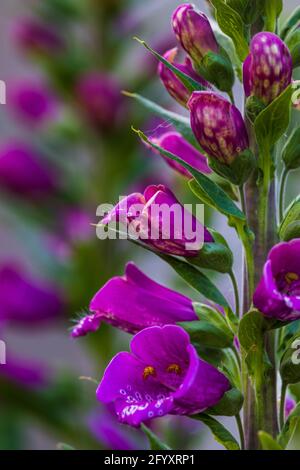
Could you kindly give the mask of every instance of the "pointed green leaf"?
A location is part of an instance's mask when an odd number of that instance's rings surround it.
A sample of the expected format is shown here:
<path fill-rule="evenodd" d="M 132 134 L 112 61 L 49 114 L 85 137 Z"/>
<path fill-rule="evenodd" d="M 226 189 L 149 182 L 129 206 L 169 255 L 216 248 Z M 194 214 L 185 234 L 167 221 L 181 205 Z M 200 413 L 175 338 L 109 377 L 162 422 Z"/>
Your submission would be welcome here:
<path fill-rule="evenodd" d="M 228 450 L 239 450 L 240 448 L 238 443 L 229 431 L 219 422 L 207 414 L 202 413 L 197 415 L 193 415 L 192 418 L 200 421 L 209 427 L 216 441 L 226 448 Z"/>
<path fill-rule="evenodd" d="M 179 133 L 194 146 L 200 148 L 196 140 L 191 128 L 189 119 L 180 115 L 170 111 L 162 107 L 156 103 L 138 94 L 132 93 L 126 91 L 122 91 L 124 95 L 134 99 L 141 104 L 148 110 L 153 113 L 157 116 L 167 121 L 170 125 L 174 126 Z"/>
<path fill-rule="evenodd" d="M 283 1 L 281 0 L 263 0 L 263 13 L 265 20 L 265 25 L 264 30 L 272 32 L 275 32 L 276 29 L 277 19 L 280 15 L 282 11 L 283 7 Z"/>
<path fill-rule="evenodd" d="M 192 78 L 188 75 L 181 71 L 173 65 L 162 56 L 151 48 L 146 42 L 136 37 L 134 39 L 136 40 L 155 56 L 157 60 L 164 64 L 167 68 L 173 72 L 182 83 L 191 93 L 194 91 L 203 91 L 207 89 L 197 81 Z"/>
<path fill-rule="evenodd" d="M 259 439 L 263 450 L 284 450 L 271 435 L 263 431 L 261 431 L 257 434 L 259 434 Z"/>
<path fill-rule="evenodd" d="M 223 397 L 217 405 L 206 410 L 206 414 L 217 416 L 230 416 L 230 417 L 238 415 L 243 405 L 244 398 L 241 392 L 237 388 L 233 388 L 225 393 Z"/>
<path fill-rule="evenodd" d="M 187 169 L 195 179 L 199 186 L 213 206 L 222 213 L 229 217 L 233 217 L 245 221 L 246 219 L 244 214 L 219 186 L 203 174 L 181 159 L 170 152 L 168 152 L 149 140 L 142 131 L 133 129 L 138 134 L 141 139 L 167 157 L 179 163 Z"/>
<path fill-rule="evenodd" d="M 299 332 L 289 340 L 287 344 L 284 352 L 281 358 L 280 365 L 280 372 L 282 380 L 285 384 L 295 384 L 300 382 L 300 334 Z"/>
<path fill-rule="evenodd" d="M 286 448 L 300 422 L 300 403 L 298 403 L 296 407 L 290 415 L 286 421 L 280 434 L 279 439 L 279 444 L 284 448 Z"/>
<path fill-rule="evenodd" d="M 170 447 L 166 444 L 161 441 L 158 436 L 151 431 L 148 427 L 143 424 L 141 426 L 142 431 L 146 434 L 147 438 L 148 438 L 151 450 L 170 450 Z"/>
<path fill-rule="evenodd" d="M 297 7 L 288 19 L 284 23 L 281 29 L 280 35 L 283 40 L 285 40 L 288 34 L 293 28 L 297 26 L 300 20 L 300 7 Z"/>
<path fill-rule="evenodd" d="M 220 0 L 210 0 L 216 11 L 216 18 L 221 29 L 221 30 L 231 38 L 235 46 L 238 55 L 241 60 L 244 61 L 249 53 L 249 48 L 243 29 L 243 22 L 241 16 L 227 4 Z"/>

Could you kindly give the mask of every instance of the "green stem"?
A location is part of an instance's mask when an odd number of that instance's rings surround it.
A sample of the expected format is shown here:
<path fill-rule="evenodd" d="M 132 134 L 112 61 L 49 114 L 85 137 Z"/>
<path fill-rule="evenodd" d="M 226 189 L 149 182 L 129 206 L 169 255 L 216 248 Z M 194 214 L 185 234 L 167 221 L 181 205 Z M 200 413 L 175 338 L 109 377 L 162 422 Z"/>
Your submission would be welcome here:
<path fill-rule="evenodd" d="M 233 271 L 231 269 L 231 272 L 229 273 L 230 279 L 231 277 L 232 285 L 234 290 L 235 302 L 235 308 L 237 317 L 241 316 L 240 315 L 240 308 L 239 291 L 237 281 Z"/>
<path fill-rule="evenodd" d="M 283 381 L 281 389 L 280 409 L 280 428 L 282 429 L 284 425 L 285 417 L 284 418 L 285 410 L 285 400 L 287 388 L 287 386 Z"/>
<path fill-rule="evenodd" d="M 238 228 L 238 233 L 243 245 L 245 254 L 246 265 L 247 269 L 248 285 L 248 298 L 251 299 L 254 291 L 254 279 L 255 269 L 254 265 L 253 252 L 252 241 L 249 237 L 245 231 L 244 227 Z M 244 186 L 240 186 L 239 191 L 241 207 L 245 215 L 247 215 L 247 208 L 246 204 Z"/>
<path fill-rule="evenodd" d="M 267 241 L 268 219 L 269 192 L 271 176 L 270 174 L 271 170 L 271 156 L 268 150 L 263 157 L 263 180 L 260 188 L 259 207 L 258 211 L 259 223 L 259 242 L 262 248 L 265 250 Z"/>
<path fill-rule="evenodd" d="M 279 223 L 281 223 L 283 219 L 284 215 L 284 210 L 285 206 L 284 201 L 285 203 L 285 191 L 286 183 L 289 172 L 289 170 L 285 167 L 281 177 L 279 195 Z"/>
<path fill-rule="evenodd" d="M 238 430 L 239 431 L 241 447 L 241 450 L 245 450 L 245 443 L 244 432 L 242 422 L 239 414 L 235 416 L 236 421 Z"/>
<path fill-rule="evenodd" d="M 233 345 L 231 348 L 232 351 L 236 359 L 238 365 L 241 370 L 241 368 L 242 366 L 240 357 L 238 352 L 235 346 Z"/>

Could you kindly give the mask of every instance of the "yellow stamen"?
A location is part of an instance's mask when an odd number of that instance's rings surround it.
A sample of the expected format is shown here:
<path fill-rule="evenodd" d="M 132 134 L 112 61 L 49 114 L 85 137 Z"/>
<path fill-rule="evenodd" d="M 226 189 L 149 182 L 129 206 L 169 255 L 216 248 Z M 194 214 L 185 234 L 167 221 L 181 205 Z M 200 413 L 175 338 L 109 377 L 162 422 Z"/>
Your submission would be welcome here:
<path fill-rule="evenodd" d="M 143 378 L 144 380 L 148 378 L 150 376 L 156 376 L 156 372 L 153 366 L 148 366 L 144 368 L 143 374 Z"/>
<path fill-rule="evenodd" d="M 294 281 L 298 281 L 299 280 L 299 276 L 296 273 L 290 272 L 285 275 L 285 279 L 288 284 L 292 284 Z"/>
<path fill-rule="evenodd" d="M 181 367 L 177 364 L 172 364 L 167 367 L 167 372 L 170 373 L 174 373 L 178 375 L 181 373 Z"/>

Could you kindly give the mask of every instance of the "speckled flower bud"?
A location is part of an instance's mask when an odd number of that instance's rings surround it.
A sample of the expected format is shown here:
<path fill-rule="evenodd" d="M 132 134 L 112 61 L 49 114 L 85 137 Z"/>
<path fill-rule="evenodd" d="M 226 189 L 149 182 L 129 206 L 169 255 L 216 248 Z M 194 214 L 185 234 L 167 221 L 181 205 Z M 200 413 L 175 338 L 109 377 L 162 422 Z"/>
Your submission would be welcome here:
<path fill-rule="evenodd" d="M 288 87 L 291 82 L 292 76 L 292 58 L 288 48 L 282 40 L 275 34 L 267 32 L 261 32 L 254 36 L 251 42 L 250 50 L 250 54 L 244 62 L 243 73 L 244 88 L 246 96 L 254 96 L 267 105 L 275 99 Z"/>
<path fill-rule="evenodd" d="M 160 78 L 169 94 L 174 98 L 177 102 L 186 107 L 189 99 L 191 95 L 191 93 L 183 84 L 180 80 L 167 66 L 159 62 L 158 71 Z M 164 54 L 164 58 L 182 72 L 199 82 L 200 85 L 207 87 L 210 85 L 199 75 L 194 71 L 191 61 L 188 57 L 185 60 L 184 64 L 175 63 L 175 59 L 179 48 L 174 48 L 169 50 Z"/>
<path fill-rule="evenodd" d="M 205 14 L 199 11 L 193 4 L 186 3 L 177 7 L 172 16 L 172 26 L 177 38 L 180 42 L 182 46 L 195 62 L 197 63 L 201 62 L 202 58 L 209 52 L 219 53 L 219 47 L 209 21 Z"/>

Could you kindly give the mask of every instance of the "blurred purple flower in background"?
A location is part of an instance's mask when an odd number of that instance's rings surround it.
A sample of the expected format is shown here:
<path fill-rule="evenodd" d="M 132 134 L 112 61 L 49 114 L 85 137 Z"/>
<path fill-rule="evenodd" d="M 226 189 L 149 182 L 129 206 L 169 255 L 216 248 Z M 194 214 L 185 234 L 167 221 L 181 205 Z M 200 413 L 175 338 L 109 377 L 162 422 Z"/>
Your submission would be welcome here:
<path fill-rule="evenodd" d="M 113 77 L 104 74 L 100 72 L 90 72 L 83 76 L 82 76 L 77 86 L 77 94 L 78 100 L 91 124 L 98 129 L 107 131 L 113 128 L 118 122 L 120 115 L 123 100 L 120 87 Z"/>
<path fill-rule="evenodd" d="M 151 141 L 156 144 L 163 149 L 177 156 L 184 161 L 190 165 L 194 168 L 205 174 L 209 174 L 213 172 L 209 167 L 207 158 L 203 155 L 194 147 L 190 143 L 184 139 L 182 135 L 177 132 L 170 131 L 163 134 L 157 138 L 150 138 Z M 167 164 L 179 173 L 184 176 L 188 178 L 192 177 L 188 170 L 178 163 L 177 162 L 165 157 L 162 155 Z"/>
<path fill-rule="evenodd" d="M 60 290 L 47 282 L 33 279 L 12 264 L 5 264 L 0 269 L 0 295 L 1 299 L 0 308 L 0 321 L 6 323 L 12 323 L 30 327 L 39 322 L 55 319 L 63 313 L 64 302 Z"/>
<path fill-rule="evenodd" d="M 242 116 L 239 110 L 227 100 L 217 93 L 206 91 L 202 92 L 194 92 L 188 103 L 191 114 L 191 127 L 198 141 L 205 152 L 210 156 L 225 164 L 231 164 L 240 153 L 249 148 L 249 140 L 247 130 Z"/>
<path fill-rule="evenodd" d="M 136 427 L 147 420 L 168 414 L 189 415 L 201 412 L 210 407 L 216 405 L 231 386 L 227 378 L 214 367 L 199 358 L 195 349 L 190 342 L 188 334 L 180 327 L 172 325 L 161 327 L 156 326 L 143 330 L 134 337 L 131 342 L 131 352 L 122 352 L 116 355 L 107 367 L 101 382 L 97 390 L 97 398 L 104 403 L 114 403 L 116 412 L 120 421 Z"/>
<path fill-rule="evenodd" d="M 158 72 L 161 80 L 169 94 L 179 103 L 187 108 L 187 103 L 192 93 L 185 87 L 181 81 L 167 66 L 160 62 L 158 68 Z M 189 76 L 195 80 L 201 85 L 205 87 L 209 87 L 209 84 L 200 76 L 194 71 L 191 60 L 187 56 L 184 63 L 185 64 L 176 63 L 175 60 L 179 49 L 175 47 L 164 54 L 164 58 L 182 72 Z"/>
<path fill-rule="evenodd" d="M 59 109 L 58 103 L 51 90 L 44 84 L 40 82 L 27 80 L 23 80 L 15 84 L 11 84 L 8 90 L 8 104 L 17 117 L 23 120 L 26 124 L 40 126 L 49 123 L 57 118 Z"/>
<path fill-rule="evenodd" d="M 100 289 L 92 300 L 90 306 L 91 315 L 83 318 L 73 330 L 72 337 L 84 336 L 91 331 L 95 331 L 100 325 L 101 321 L 111 324 L 130 333 L 135 333 L 147 327 L 158 325 L 173 324 L 177 322 L 198 320 L 193 308 L 192 301 L 185 296 L 155 282 L 138 269 L 134 263 L 128 263 L 126 267 L 125 276 L 112 278 Z"/>
<path fill-rule="evenodd" d="M 278 97 L 290 84 L 292 79 L 292 72 L 293 68 L 291 55 L 288 48 L 282 40 L 275 34 L 267 32 L 262 32 L 254 36 L 251 42 L 251 50 L 250 54 L 244 62 L 243 73 L 244 88 L 246 96 L 255 96 L 266 104 L 268 104 Z"/>
<path fill-rule="evenodd" d="M 64 49 L 64 42 L 57 32 L 47 24 L 45 24 L 32 18 L 20 18 L 14 25 L 12 33 L 13 39 L 20 48 L 26 52 L 47 55 L 52 55 L 62 53 Z"/>
<path fill-rule="evenodd" d="M 203 57 L 209 52 L 219 53 L 219 47 L 209 21 L 206 15 L 198 10 L 193 4 L 185 3 L 186 4 L 179 5 L 172 15 L 172 23 L 175 34 L 178 40 L 184 49 L 196 63 L 200 63 Z"/>
<path fill-rule="evenodd" d="M 31 198 L 38 198 L 47 196 L 54 193 L 58 186 L 53 173 L 48 166 L 46 162 L 42 161 L 35 151 L 25 144 L 13 140 L 1 145 L 0 152 L 0 186 L 12 192 Z"/>
<path fill-rule="evenodd" d="M 260 310 L 265 315 L 283 321 L 292 321 L 300 318 L 300 239 L 291 240 L 293 241 L 280 243 L 271 249 L 267 259 L 260 282 L 254 294 L 254 306 Z"/>
<path fill-rule="evenodd" d="M 49 385 L 50 376 L 45 365 L 38 365 L 32 362 L 21 360 L 14 357 L 9 356 L 8 364 L 2 364 L 0 368 L 0 377 L 13 382 L 20 386 L 24 387 L 31 389 L 38 389 L 46 387 Z"/>

